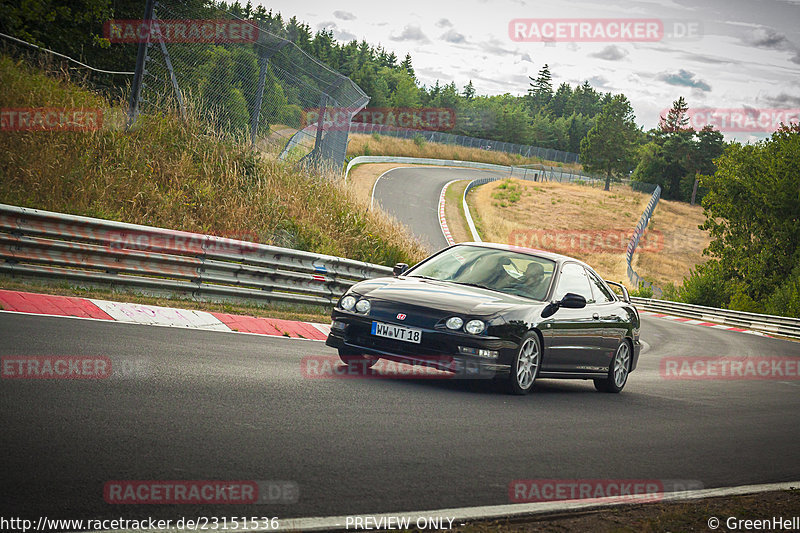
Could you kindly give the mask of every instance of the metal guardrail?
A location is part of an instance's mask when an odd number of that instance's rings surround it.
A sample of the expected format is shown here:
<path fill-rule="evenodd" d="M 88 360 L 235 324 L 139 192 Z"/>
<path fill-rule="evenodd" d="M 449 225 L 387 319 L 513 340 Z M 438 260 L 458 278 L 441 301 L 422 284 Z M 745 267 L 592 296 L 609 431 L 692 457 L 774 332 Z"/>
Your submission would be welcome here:
<path fill-rule="evenodd" d="M 428 142 L 469 147 L 515 154 L 525 157 L 535 157 L 547 160 L 568 163 L 580 163 L 580 154 L 553 149 L 513 143 L 452 134 L 440 131 L 421 130 L 369 123 L 353 122 L 350 126 L 350 133 L 367 134 L 375 134 L 408 139 L 421 138 Z"/>
<path fill-rule="evenodd" d="M 633 255 L 637 247 L 641 237 L 644 233 L 648 225 L 650 219 L 659 201 L 661 192 L 661 187 L 657 186 L 652 195 L 639 221 L 636 226 L 630 241 L 626 249 L 627 276 L 630 281 L 637 289 L 642 286 L 652 288 L 654 294 L 660 297 L 663 293 L 662 289 L 643 279 L 632 267 Z"/>
<path fill-rule="evenodd" d="M 693 318 L 715 323 L 745 328 L 787 337 L 800 338 L 800 318 L 785 317 L 730 310 L 662 300 L 633 297 L 632 302 L 638 307 L 651 311 Z"/>
<path fill-rule="evenodd" d="M 345 171 L 345 180 L 353 166 L 368 163 L 387 163 L 418 164 L 451 167 L 459 167 L 490 171 L 507 172 L 509 177 L 514 177 L 534 181 L 578 181 L 587 183 L 601 180 L 579 173 L 567 171 L 561 167 L 556 167 L 544 165 L 510 166 L 468 161 L 410 157 L 402 156 L 356 156 L 349 161 Z"/>
<path fill-rule="evenodd" d="M 479 179 L 473 180 L 468 184 L 464 190 L 462 198 L 462 204 L 467 224 L 474 242 L 483 242 L 474 223 L 467 201 L 467 195 L 472 188 L 481 185 L 488 183 L 492 181 L 496 181 L 497 178 L 481 178 Z"/>
<path fill-rule="evenodd" d="M 220 237 L 64 214 L 0 204 L 0 273 L 14 276 L 71 280 L 99 286 L 124 287 L 150 294 L 183 294 L 199 300 L 272 302 L 331 306 L 353 284 L 361 280 L 392 274 L 391 268 L 353 260 Z"/>

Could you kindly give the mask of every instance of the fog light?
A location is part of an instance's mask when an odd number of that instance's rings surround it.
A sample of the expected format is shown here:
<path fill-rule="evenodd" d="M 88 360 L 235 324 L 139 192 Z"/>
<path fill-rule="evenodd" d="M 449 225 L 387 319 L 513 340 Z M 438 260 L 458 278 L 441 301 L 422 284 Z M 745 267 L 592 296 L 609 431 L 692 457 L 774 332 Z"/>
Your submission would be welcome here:
<path fill-rule="evenodd" d="M 460 330 L 463 325 L 463 319 L 457 316 L 449 318 L 446 322 L 446 328 L 453 330 Z"/>
<path fill-rule="evenodd" d="M 499 351 L 463 346 L 459 346 L 459 352 L 464 355 L 470 355 L 479 357 L 484 358 L 493 359 L 497 359 L 499 355 Z"/>
<path fill-rule="evenodd" d="M 336 320 L 332 322 L 331 329 L 338 330 L 343 330 L 346 328 L 346 324 L 343 322 Z"/>

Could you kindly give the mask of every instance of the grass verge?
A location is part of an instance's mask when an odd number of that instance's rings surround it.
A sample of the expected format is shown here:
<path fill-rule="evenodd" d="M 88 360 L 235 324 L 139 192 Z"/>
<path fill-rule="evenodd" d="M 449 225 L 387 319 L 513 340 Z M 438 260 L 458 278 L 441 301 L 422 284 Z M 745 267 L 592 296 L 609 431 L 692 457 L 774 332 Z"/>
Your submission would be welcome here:
<path fill-rule="evenodd" d="M 623 185 L 614 185 L 610 191 L 568 183 L 534 182 L 511 179 L 493 182 L 476 188 L 467 196 L 471 213 L 481 236 L 485 241 L 507 243 L 549 250 L 578 258 L 592 265 L 602 277 L 615 281 L 627 280 L 624 255 L 627 243 L 651 195 L 634 191 Z M 660 283 L 672 282 L 679 284 L 689 269 L 702 260 L 702 250 L 708 245 L 708 235 L 696 226 L 703 220 L 702 207 L 664 201 L 660 202 L 642 243 L 634 256 L 634 267 L 640 275 Z"/>
<path fill-rule="evenodd" d="M 462 202 L 464 191 L 471 180 L 461 180 L 450 185 L 445 194 L 445 217 L 452 236 L 456 243 L 463 242 L 468 242 L 473 240 L 467 224 Z"/>
<path fill-rule="evenodd" d="M 331 176 L 318 176 L 259 155 L 238 139 L 216 135 L 197 120 L 182 121 L 173 115 L 143 115 L 131 131 L 108 129 L 86 132 L 1 132 L 0 137 L 0 202 L 66 213 L 224 236 L 247 234 L 258 242 L 389 265 L 399 262 L 412 263 L 426 255 L 402 226 L 371 210 Z M 0 74 L 4 87 L 0 97 L 1 107 L 96 107 L 119 111 L 119 107 L 65 79 L 56 79 L 37 72 L 5 55 L 0 58 Z"/>
<path fill-rule="evenodd" d="M 134 128 L 126 132 L 117 118 L 124 117 L 123 104 L 109 100 L 65 77 L 47 74 L 7 55 L 0 55 L 1 108 L 99 108 L 105 117 L 115 118 L 97 131 L 0 131 L 0 203 L 138 224 L 234 238 L 387 265 L 401 262 L 413 264 L 428 255 L 404 227 L 379 211 L 371 211 L 367 203 L 345 187 L 341 176 L 313 174 L 250 149 L 242 137 L 218 135 L 190 112 L 187 121 L 169 114 L 141 115 Z"/>
<path fill-rule="evenodd" d="M 744 520 L 770 519 L 775 516 L 790 519 L 800 514 L 800 490 L 791 490 L 749 495 L 713 498 L 677 503 L 655 503 L 640 505 L 620 506 L 598 510 L 558 515 L 542 515 L 510 521 L 496 521 L 478 522 L 453 528 L 453 533 L 487 533 L 491 532 L 512 533 L 584 531 L 598 533 L 717 532 L 744 531 L 742 527 L 728 528 L 726 524 L 727 518 L 732 516 Z M 720 526 L 715 529 L 709 528 L 709 520 L 713 517 L 720 521 Z"/>

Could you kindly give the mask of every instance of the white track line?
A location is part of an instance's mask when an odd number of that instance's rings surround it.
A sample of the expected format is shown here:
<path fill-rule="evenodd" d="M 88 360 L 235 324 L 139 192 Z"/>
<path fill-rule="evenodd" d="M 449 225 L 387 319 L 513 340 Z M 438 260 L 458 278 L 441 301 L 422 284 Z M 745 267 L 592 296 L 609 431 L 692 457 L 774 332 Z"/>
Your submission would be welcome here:
<path fill-rule="evenodd" d="M 445 239 L 450 246 L 456 244 L 452 236 L 446 220 L 445 211 L 445 197 L 447 189 L 450 185 L 461 180 L 455 179 L 445 184 L 442 189 L 440 195 L 438 207 L 439 221 L 441 230 Z"/>

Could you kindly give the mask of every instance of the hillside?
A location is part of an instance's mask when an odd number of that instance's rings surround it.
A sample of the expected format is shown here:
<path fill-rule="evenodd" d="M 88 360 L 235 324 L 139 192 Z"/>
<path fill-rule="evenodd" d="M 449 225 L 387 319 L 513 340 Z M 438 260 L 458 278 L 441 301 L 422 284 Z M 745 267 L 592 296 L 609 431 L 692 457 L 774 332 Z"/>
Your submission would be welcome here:
<path fill-rule="evenodd" d="M 624 254 L 628 240 L 650 198 L 649 194 L 637 192 L 618 184 L 609 193 L 597 188 L 573 184 L 547 182 L 539 183 L 517 180 L 504 180 L 477 187 L 467 199 L 483 240 L 550 250 L 586 261 L 608 280 L 627 282 Z M 703 261 L 702 251 L 708 244 L 708 235 L 696 227 L 703 221 L 702 208 L 678 202 L 660 201 L 654 218 L 634 257 L 634 269 L 642 276 L 659 284 L 671 282 L 678 284 L 694 265 Z"/>
<path fill-rule="evenodd" d="M 52 77 L 5 56 L 0 56 L 0 77 L 3 81 L 0 106 L 6 108 L 33 107 L 86 107 L 102 109 L 103 126 L 99 131 L 67 132 L 0 132 L 0 202 L 10 204 L 134 223 L 227 236 L 237 236 L 265 243 L 390 265 L 400 261 L 413 263 L 426 255 L 401 227 L 375 212 L 329 177 L 313 176 L 302 170 L 253 153 L 246 144 L 214 135 L 191 119 L 185 123 L 172 116 L 143 116 L 133 131 L 125 131 L 121 126 L 124 115 L 120 106 L 68 80 Z"/>

